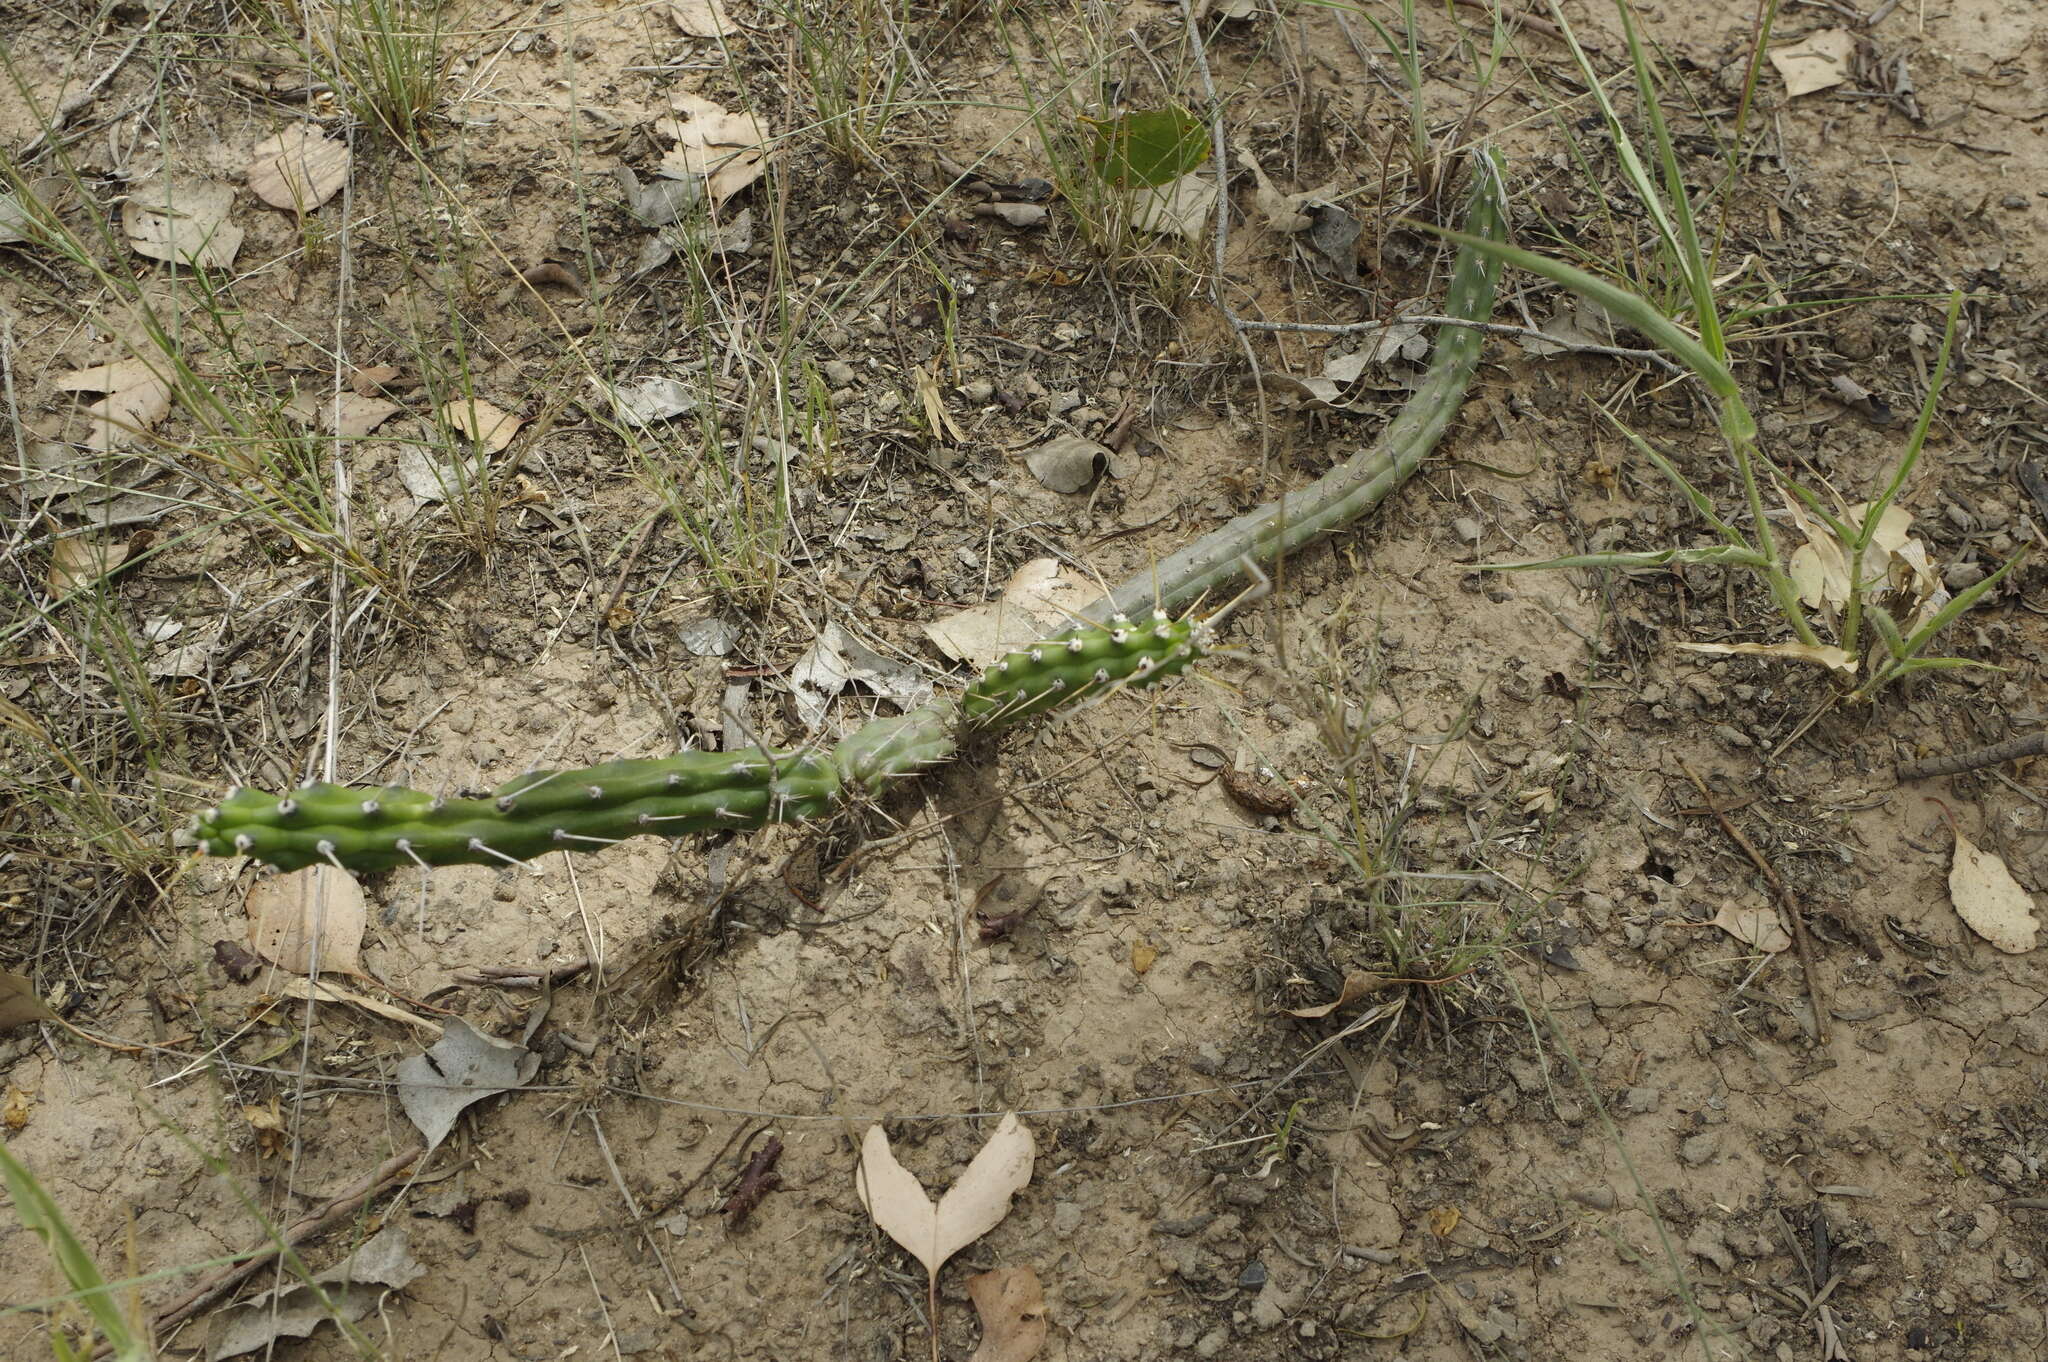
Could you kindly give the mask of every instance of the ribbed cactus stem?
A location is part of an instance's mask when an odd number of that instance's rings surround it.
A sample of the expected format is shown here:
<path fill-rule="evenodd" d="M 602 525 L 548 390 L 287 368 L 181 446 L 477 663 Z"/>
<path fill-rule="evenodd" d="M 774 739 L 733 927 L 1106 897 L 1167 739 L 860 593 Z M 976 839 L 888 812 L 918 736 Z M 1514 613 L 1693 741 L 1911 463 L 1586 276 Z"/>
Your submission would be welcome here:
<path fill-rule="evenodd" d="M 879 794 L 891 781 L 949 760 L 962 738 L 995 732 L 1033 716 L 1123 688 L 1146 688 L 1181 673 L 1209 647 L 1209 623 L 1175 611 L 1243 573 L 1246 563 L 1268 563 L 1360 518 L 1412 473 L 1449 425 L 1476 368 L 1480 340 L 1472 328 L 1451 327 L 1441 335 L 1429 373 L 1375 447 L 1340 466 L 1303 492 L 1238 518 L 1118 588 L 1083 615 L 1092 622 L 1006 656 L 955 699 L 941 699 L 907 715 L 870 722 L 831 750 L 700 752 L 522 775 L 483 797 L 444 799 L 406 788 L 356 789 L 322 783 L 280 796 L 240 789 L 203 814 L 193 832 L 209 853 L 247 855 L 285 871 L 324 862 L 357 871 L 465 863 L 517 862 L 555 850 L 592 850 L 634 836 L 753 829 L 821 817 L 858 796 Z M 1465 248 L 1455 266 L 1445 313 L 1476 322 L 1490 314 L 1498 268 L 1492 259 Z M 1468 215 L 1468 234 L 1497 241 L 1503 231 L 1497 166 L 1483 158 Z"/>

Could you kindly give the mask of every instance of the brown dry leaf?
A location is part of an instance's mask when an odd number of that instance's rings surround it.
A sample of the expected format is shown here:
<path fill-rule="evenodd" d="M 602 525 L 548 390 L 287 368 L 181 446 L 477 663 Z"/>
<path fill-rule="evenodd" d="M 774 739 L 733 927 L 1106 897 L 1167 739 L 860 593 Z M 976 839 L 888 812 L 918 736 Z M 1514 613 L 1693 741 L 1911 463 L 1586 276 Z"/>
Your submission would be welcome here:
<path fill-rule="evenodd" d="M 1131 968 L 1135 974 L 1142 976 L 1149 972 L 1156 962 L 1159 953 L 1157 947 L 1141 939 L 1134 942 L 1131 949 Z"/>
<path fill-rule="evenodd" d="M 1381 976 L 1363 971 L 1354 971 L 1346 975 L 1337 999 L 1327 1004 L 1299 1009 L 1287 1009 L 1289 1015 L 1306 1019 L 1318 1019 L 1329 1015 L 1387 986 L 1390 981 Z"/>
<path fill-rule="evenodd" d="M 346 439 L 358 439 L 367 435 L 402 409 L 396 404 L 378 397 L 343 392 L 334 395 L 305 393 L 298 394 L 287 406 L 286 413 L 326 434 Z"/>
<path fill-rule="evenodd" d="M 1851 677 L 1858 671 L 1857 659 L 1843 649 L 1830 645 L 1814 645 L 1792 642 L 1774 644 L 1744 643 L 1729 644 L 1680 642 L 1675 646 L 1687 651 L 1720 656 L 1737 655 L 1769 657 L 1815 664 Z"/>
<path fill-rule="evenodd" d="M 65 392 L 101 392 L 107 395 L 84 409 L 91 422 L 83 443 L 97 452 L 107 452 L 131 442 L 131 437 L 145 433 L 166 416 L 172 404 L 168 362 L 160 361 L 154 366 L 141 359 L 132 358 L 111 363 L 90 366 L 59 377 L 54 386 Z"/>
<path fill-rule="evenodd" d="M 877 1225 L 924 1266 L 932 1278 L 956 1252 L 990 1231 L 1008 1214 L 1014 1194 L 1030 1182 L 1035 1154 L 1035 1139 L 1014 1113 L 1008 1113 L 953 1186 L 934 1207 L 920 1182 L 895 1159 L 885 1132 L 879 1124 L 871 1126 L 865 1136 L 857 1184 L 860 1197 Z"/>
<path fill-rule="evenodd" d="M 747 113 L 729 113 L 716 103 L 694 94 L 680 94 L 671 99 L 673 116 L 656 121 L 656 130 L 678 143 L 661 161 L 663 173 L 680 181 L 696 175 L 704 179 L 706 192 L 715 206 L 759 179 L 766 169 L 768 132 L 758 119 Z"/>
<path fill-rule="evenodd" d="M 1048 1331 L 1042 1285 L 1032 1267 L 997 1268 L 969 1278 L 965 1286 L 982 1324 L 982 1339 L 969 1362 L 1028 1362 L 1042 1349 Z"/>
<path fill-rule="evenodd" d="M 2000 857 L 1976 846 L 1958 830 L 1949 881 L 1952 900 L 1964 923 L 1999 950 L 2013 955 L 2032 951 L 2038 943 L 2039 924 L 2034 914 L 2033 899 L 2012 875 Z"/>
<path fill-rule="evenodd" d="M 86 532 L 57 540 L 52 546 L 47 579 L 52 594 L 63 595 L 97 581 L 114 571 L 127 557 L 130 541 L 126 539 L 105 539 Z"/>
<path fill-rule="evenodd" d="M 246 176 L 250 189 L 261 201 L 277 209 L 307 213 L 323 205 L 341 188 L 349 172 L 351 152 L 345 142 L 328 138 L 313 124 L 299 124 L 257 145 Z"/>
<path fill-rule="evenodd" d="M 133 250 L 147 258 L 197 267 L 222 268 L 231 265 L 243 241 L 243 229 L 226 221 L 233 204 L 233 189 L 211 180 L 169 180 L 149 183 L 136 188 L 122 204 L 121 224 Z"/>
<path fill-rule="evenodd" d="M 922 627 L 927 638 L 949 657 L 985 670 L 1009 652 L 1056 634 L 1078 611 L 1102 597 L 1101 587 L 1049 557 L 1027 561 L 1012 576 L 997 601 L 960 611 Z"/>
<path fill-rule="evenodd" d="M 1720 928 L 1738 940 L 1763 952 L 1775 954 L 1790 948 L 1793 943 L 1777 911 L 1767 907 L 1740 908 L 1731 902 L 1724 904 L 1719 913 L 1708 924 Z"/>
<path fill-rule="evenodd" d="M 31 1091 L 21 1088 L 10 1083 L 6 1086 L 4 1103 L 0 1103 L 0 1122 L 8 1131 L 17 1133 L 25 1128 L 29 1121 L 35 1102 L 35 1094 Z"/>
<path fill-rule="evenodd" d="M 41 1020 L 56 1020 L 55 1015 L 36 993 L 30 979 L 10 971 L 0 970 L 0 1032 Z"/>
<path fill-rule="evenodd" d="M 468 398 L 449 401 L 440 410 L 440 417 L 449 427 L 462 433 L 489 453 L 498 453 L 507 448 L 525 421 L 481 399 Z"/>
<path fill-rule="evenodd" d="M 1431 1233 L 1440 1239 L 1446 1237 L 1454 1231 L 1462 1219 L 1461 1212 L 1455 1206 L 1442 1205 L 1431 1208 L 1427 1218 Z"/>
<path fill-rule="evenodd" d="M 734 29 L 720 0 L 670 0 L 669 9 L 671 18 L 678 31 L 689 37 L 712 39 L 725 36 Z"/>
<path fill-rule="evenodd" d="M 949 439 L 955 443 L 965 442 L 965 436 L 953 421 L 944 404 L 939 385 L 930 365 L 916 365 L 913 370 L 915 385 L 923 407 L 929 429 L 935 437 Z"/>
<path fill-rule="evenodd" d="M 332 866 L 318 865 L 257 881 L 250 890 L 245 906 L 249 920 L 248 947 L 290 974 L 306 975 L 313 969 L 316 943 L 318 971 L 364 977 L 359 952 L 368 917 L 364 894 L 353 876 Z"/>
<path fill-rule="evenodd" d="M 281 1111 L 277 1095 L 273 1094 L 268 1105 L 244 1104 L 241 1109 L 242 1116 L 247 1125 L 256 1132 L 257 1146 L 261 1157 L 267 1158 L 276 1156 L 285 1148 L 289 1133 L 288 1125 Z"/>
<path fill-rule="evenodd" d="M 1769 51 L 1770 61 L 1783 80 L 1787 97 L 1795 97 L 1827 89 L 1846 81 L 1855 47 L 1855 37 L 1844 29 L 1825 29 L 1812 34 L 1798 43 Z"/>

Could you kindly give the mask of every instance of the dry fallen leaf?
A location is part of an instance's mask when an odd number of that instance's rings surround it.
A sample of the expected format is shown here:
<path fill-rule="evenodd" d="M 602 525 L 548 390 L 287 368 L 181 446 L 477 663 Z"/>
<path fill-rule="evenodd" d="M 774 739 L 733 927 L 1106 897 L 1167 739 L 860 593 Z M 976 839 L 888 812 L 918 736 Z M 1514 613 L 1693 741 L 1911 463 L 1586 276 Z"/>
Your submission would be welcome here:
<path fill-rule="evenodd" d="M 919 365 L 913 367 L 915 385 L 925 413 L 928 428 L 935 438 L 960 443 L 966 438 L 952 419 L 944 404 L 938 382 L 932 370 L 935 363 L 931 366 Z"/>
<path fill-rule="evenodd" d="M 538 1072 L 542 1057 L 522 1045 L 481 1035 L 460 1018 L 450 1018 L 440 1039 L 424 1053 L 401 1060 L 396 1069 L 400 1106 L 426 1139 L 429 1151 L 445 1139 L 463 1109 L 488 1097 L 523 1086 Z"/>
<path fill-rule="evenodd" d="M 232 264 L 243 240 L 243 230 L 227 221 L 235 197 L 230 186 L 213 181 L 161 180 L 136 187 L 122 203 L 121 223 L 132 249 L 148 258 L 206 268 L 222 268 Z"/>
<path fill-rule="evenodd" d="M 1109 448 L 1072 432 L 1054 436 L 1025 455 L 1025 464 L 1035 478 L 1050 490 L 1063 494 L 1078 494 L 1094 481 L 1100 468 L 1106 467 L 1113 456 Z"/>
<path fill-rule="evenodd" d="M 1100 587 L 1049 557 L 1029 561 L 1016 570 L 997 601 L 969 608 L 923 626 L 923 632 L 945 655 L 979 669 L 990 667 L 1007 653 L 1057 633 L 1078 611 L 1103 596 Z"/>
<path fill-rule="evenodd" d="M 767 129 L 751 113 L 729 113 L 716 103 L 697 95 L 685 93 L 671 99 L 673 116 L 656 121 L 656 130 L 678 143 L 662 160 L 662 172 L 677 180 L 701 176 L 713 205 L 726 200 L 764 175 L 769 154 Z"/>
<path fill-rule="evenodd" d="M 55 1020 L 55 1015 L 36 993 L 30 980 L 20 974 L 0 969 L 0 1032 L 41 1020 Z"/>
<path fill-rule="evenodd" d="M 440 416 L 447 426 L 462 433 L 489 453 L 498 453 L 507 448 L 525 422 L 521 419 L 481 399 L 472 397 L 448 401 L 440 408 Z"/>
<path fill-rule="evenodd" d="M 669 11 L 675 27 L 686 36 L 709 39 L 722 37 L 731 32 L 733 27 L 720 0 L 670 0 Z"/>
<path fill-rule="evenodd" d="M 265 1291 L 212 1317 L 205 1357 L 210 1362 L 270 1348 L 280 1339 L 310 1337 L 321 1323 L 351 1324 L 378 1309 L 392 1291 L 402 1290 L 426 1270 L 410 1253 L 407 1229 L 389 1225 L 361 1243 L 345 1260 L 313 1276 L 311 1285 L 301 1281 Z"/>
<path fill-rule="evenodd" d="M 59 539 L 52 545 L 47 576 L 48 587 L 54 595 L 62 595 L 95 582 L 113 572 L 127 558 L 129 543 L 127 539 L 106 539 L 87 533 L 81 533 Z"/>
<path fill-rule="evenodd" d="M 326 137 L 316 125 L 301 123 L 257 145 L 246 177 L 251 191 L 268 206 L 289 211 L 310 212 L 327 202 L 347 180 L 351 155 L 346 143 Z"/>
<path fill-rule="evenodd" d="M 353 1006 L 377 1016 L 417 1028 L 431 1037 L 437 1038 L 445 1033 L 443 1027 L 396 1005 L 362 995 L 328 982 L 310 983 L 304 976 L 284 980 L 277 990 L 279 996 L 318 1002 L 331 1002 Z"/>
<path fill-rule="evenodd" d="M 2032 898 L 1997 855 L 1979 848 L 1957 830 L 1949 884 L 1952 901 L 1966 925 L 1998 949 L 2011 954 L 2030 952 L 2038 944 L 2038 926 Z"/>
<path fill-rule="evenodd" d="M 382 398 L 347 392 L 332 395 L 304 392 L 296 395 L 286 408 L 288 414 L 325 434 L 347 439 L 358 439 L 367 435 L 401 409 L 398 405 Z"/>
<path fill-rule="evenodd" d="M 1289 1015 L 1305 1019 L 1318 1019 L 1329 1015 L 1387 986 L 1390 981 L 1381 976 L 1363 971 L 1353 971 L 1344 978 L 1337 998 L 1330 1003 L 1301 1009 L 1286 1009 Z"/>
<path fill-rule="evenodd" d="M 956 1181 L 934 1207 L 920 1182 L 895 1159 L 886 1133 L 879 1124 L 871 1126 L 865 1136 L 857 1182 L 859 1196 L 878 1226 L 927 1268 L 928 1278 L 928 1319 L 931 1323 L 933 1356 L 937 1359 L 937 1273 L 954 1254 L 990 1231 L 1008 1214 L 1014 1194 L 1030 1182 L 1036 1142 L 1014 1113 L 1009 1113 Z"/>
<path fill-rule="evenodd" d="M 1041 1350 L 1048 1333 L 1042 1284 L 1031 1267 L 997 1268 L 969 1278 L 965 1286 L 982 1324 L 982 1339 L 969 1362 L 1028 1362 Z"/>
<path fill-rule="evenodd" d="M 361 940 L 367 924 L 367 907 L 362 890 L 352 875 L 332 866 L 318 865 L 256 881 L 245 902 L 249 919 L 248 948 L 290 974 L 309 974 L 317 963 L 318 971 L 364 977 L 359 955 Z"/>
<path fill-rule="evenodd" d="M 1775 909 L 1764 907 L 1740 908 L 1731 902 L 1724 904 L 1719 913 L 1708 924 L 1718 927 L 1742 942 L 1766 953 L 1775 954 L 1790 948 L 1792 941 Z"/>
<path fill-rule="evenodd" d="M 107 395 L 84 409 L 91 422 L 83 443 L 97 452 L 106 452 L 133 442 L 131 438 L 148 431 L 169 413 L 172 388 L 167 360 L 153 365 L 135 357 L 111 363 L 90 366 L 59 377 L 54 386 L 65 392 L 101 392 Z"/>
<path fill-rule="evenodd" d="M 1699 653 L 1724 656 L 1730 655 L 1757 656 L 1812 663 L 1851 677 L 1858 671 L 1858 659 L 1841 648 L 1829 645 L 1811 645 L 1793 642 L 1773 644 L 1747 643 L 1725 644 L 1690 642 L 1679 642 L 1676 646 L 1683 650 Z"/>
<path fill-rule="evenodd" d="M 1148 973 L 1156 962 L 1158 955 L 1157 947 L 1141 939 L 1134 942 L 1131 949 L 1130 962 L 1133 973 L 1142 976 Z"/>
<path fill-rule="evenodd" d="M 1770 62 L 1784 80 L 1786 96 L 1795 97 L 1831 88 L 1848 80 L 1850 60 L 1855 50 L 1855 37 L 1844 29 L 1826 29 L 1811 34 L 1801 42 L 1769 51 Z"/>
<path fill-rule="evenodd" d="M 1161 185 L 1140 187 L 1131 206 L 1131 223 L 1140 230 L 1192 239 L 1201 237 L 1211 224 L 1217 197 L 1217 188 L 1213 171 L 1199 169 Z"/>
<path fill-rule="evenodd" d="M 0 1103 L 0 1125 L 10 1132 L 19 1133 L 29 1123 L 36 1100 L 36 1093 L 11 1084 L 6 1085 L 4 1103 Z"/>

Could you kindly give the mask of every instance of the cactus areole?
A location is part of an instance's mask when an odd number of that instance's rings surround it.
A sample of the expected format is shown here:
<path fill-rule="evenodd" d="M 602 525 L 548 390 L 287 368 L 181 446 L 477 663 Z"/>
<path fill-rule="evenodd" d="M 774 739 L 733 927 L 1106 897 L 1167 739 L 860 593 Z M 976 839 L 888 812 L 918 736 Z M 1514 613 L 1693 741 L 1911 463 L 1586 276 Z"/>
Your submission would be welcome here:
<path fill-rule="evenodd" d="M 871 721 L 831 749 L 704 751 L 522 775 L 479 798 L 441 798 L 403 787 L 359 788 L 322 783 L 279 795 L 237 789 L 198 818 L 192 834 L 208 854 L 248 856 L 283 871 L 324 863 L 356 871 L 468 863 L 518 862 L 555 850 L 593 850 L 632 837 L 749 829 L 816 818 L 952 756 L 961 741 L 1122 689 L 1146 688 L 1180 674 L 1209 649 L 1211 621 L 1169 614 L 1241 574 L 1244 562 L 1268 563 L 1360 518 L 1411 475 L 1448 427 L 1476 368 L 1481 336 L 1474 328 L 1446 327 L 1425 379 L 1376 444 L 1299 493 L 1235 519 L 1118 588 L 1083 615 L 1089 622 L 1001 659 L 956 698 L 941 699 L 904 715 Z M 1498 265 L 1469 247 L 1459 254 L 1446 301 L 1446 314 L 1476 323 L 1491 314 Z M 1466 223 L 1469 235 L 1498 241 L 1502 232 L 1499 171 L 1491 156 L 1480 158 Z"/>

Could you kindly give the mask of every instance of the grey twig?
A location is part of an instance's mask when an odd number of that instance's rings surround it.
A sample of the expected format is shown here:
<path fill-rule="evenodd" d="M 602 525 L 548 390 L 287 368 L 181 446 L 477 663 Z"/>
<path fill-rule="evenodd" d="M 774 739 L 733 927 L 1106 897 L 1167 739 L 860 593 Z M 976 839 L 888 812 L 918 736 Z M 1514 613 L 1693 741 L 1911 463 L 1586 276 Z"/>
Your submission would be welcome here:
<path fill-rule="evenodd" d="M 1949 754 L 1898 764 L 1895 773 L 1897 779 L 1902 782 L 1957 774 L 2048 752 L 2048 728 L 2034 733 L 1968 752 Z"/>

